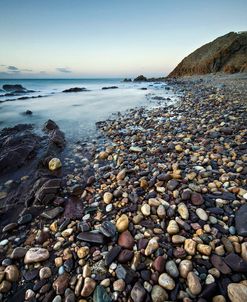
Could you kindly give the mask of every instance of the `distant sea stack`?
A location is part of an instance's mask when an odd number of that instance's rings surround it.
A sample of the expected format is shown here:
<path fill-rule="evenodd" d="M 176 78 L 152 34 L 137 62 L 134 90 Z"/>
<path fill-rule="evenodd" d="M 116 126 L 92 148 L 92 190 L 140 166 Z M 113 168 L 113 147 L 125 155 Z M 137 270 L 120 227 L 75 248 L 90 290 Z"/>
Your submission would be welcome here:
<path fill-rule="evenodd" d="M 247 71 L 247 31 L 242 32 L 231 32 L 225 35 L 218 38 L 211 42 L 204 45 L 196 50 L 188 56 L 183 59 L 177 66 L 169 75 L 168 77 L 177 77 L 191 75 L 196 75 L 220 72 L 231 73 L 242 72 Z"/>

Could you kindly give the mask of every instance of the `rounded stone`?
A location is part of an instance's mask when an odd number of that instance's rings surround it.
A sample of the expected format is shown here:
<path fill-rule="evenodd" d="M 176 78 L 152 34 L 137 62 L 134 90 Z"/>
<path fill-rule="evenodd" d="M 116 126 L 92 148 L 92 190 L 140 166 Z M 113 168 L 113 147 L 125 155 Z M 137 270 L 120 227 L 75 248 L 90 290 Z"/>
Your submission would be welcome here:
<path fill-rule="evenodd" d="M 128 229 L 129 221 L 129 219 L 127 215 L 126 214 L 122 214 L 118 219 L 116 223 L 116 227 L 118 232 L 123 232 Z"/>
<path fill-rule="evenodd" d="M 77 252 L 77 255 L 79 259 L 82 259 L 86 257 L 89 253 L 89 247 L 87 246 L 82 246 L 84 247 L 80 247 Z"/>
<path fill-rule="evenodd" d="M 179 227 L 176 221 L 174 220 L 170 220 L 168 225 L 167 227 L 167 231 L 170 235 L 177 234 L 179 231 Z"/>
<path fill-rule="evenodd" d="M 187 277 L 189 272 L 193 270 L 193 266 L 192 261 L 185 259 L 187 260 L 182 260 L 179 264 L 179 272 L 182 278 L 183 277 L 185 280 Z"/>
<path fill-rule="evenodd" d="M 197 295 L 201 292 L 202 288 L 199 277 L 193 272 L 189 272 L 187 278 L 187 284 L 189 289 L 192 294 L 196 296 Z"/>
<path fill-rule="evenodd" d="M 174 289 L 175 285 L 175 283 L 173 279 L 166 273 L 164 273 L 160 275 L 158 281 L 159 285 L 168 290 L 170 290 Z"/>
<path fill-rule="evenodd" d="M 146 247 L 145 251 L 145 255 L 148 256 L 152 254 L 154 252 L 159 248 L 159 244 L 156 238 L 151 238 L 153 239 L 150 239 Z"/>
<path fill-rule="evenodd" d="M 247 301 L 247 286 L 243 285 L 245 284 L 237 283 L 230 283 L 227 288 L 228 295 L 231 302 L 240 302 Z"/>
<path fill-rule="evenodd" d="M 115 281 L 114 280 L 113 287 L 114 291 L 118 291 L 122 292 L 125 288 L 125 281 L 123 279 L 119 279 Z"/>
<path fill-rule="evenodd" d="M 143 204 L 141 208 L 141 211 L 144 216 L 149 216 L 151 212 L 151 208 L 149 204 Z"/>
<path fill-rule="evenodd" d="M 187 207 L 184 203 L 180 203 L 178 206 L 178 209 L 177 210 L 180 215 L 182 219 L 187 220 L 189 217 L 189 212 Z"/>
<path fill-rule="evenodd" d="M 151 292 L 151 297 L 153 302 L 164 302 L 164 301 L 168 300 L 168 294 L 165 289 L 158 285 L 154 285 Z"/>
<path fill-rule="evenodd" d="M 17 266 L 15 265 L 10 265 L 5 268 L 5 277 L 7 281 L 14 282 L 18 281 L 19 277 L 20 274 Z"/>
<path fill-rule="evenodd" d="M 197 208 L 196 211 L 197 216 L 201 219 L 201 220 L 206 221 L 208 220 L 208 216 L 205 210 L 201 208 Z"/>
<path fill-rule="evenodd" d="M 103 200 L 105 204 L 110 204 L 113 198 L 113 194 L 110 192 L 105 192 L 103 196 Z"/>
<path fill-rule="evenodd" d="M 24 261 L 25 264 L 29 264 L 33 263 L 40 262 L 47 260 L 49 257 L 49 251 L 47 249 L 41 248 L 30 248 L 27 252 L 25 256 Z"/>
<path fill-rule="evenodd" d="M 81 296 L 83 297 L 87 297 L 91 295 L 94 290 L 96 286 L 96 282 L 92 279 L 88 277 L 86 277 L 84 281 L 84 284 L 81 292 Z"/>
<path fill-rule="evenodd" d="M 48 164 L 49 168 L 50 171 L 54 171 L 62 167 L 62 163 L 61 163 L 60 159 L 56 158 L 52 158 L 49 162 Z"/>
<path fill-rule="evenodd" d="M 44 267 L 42 268 L 41 268 L 39 272 L 39 276 L 41 280 L 46 279 L 48 279 L 52 274 L 52 272 L 50 268 L 48 267 Z"/>

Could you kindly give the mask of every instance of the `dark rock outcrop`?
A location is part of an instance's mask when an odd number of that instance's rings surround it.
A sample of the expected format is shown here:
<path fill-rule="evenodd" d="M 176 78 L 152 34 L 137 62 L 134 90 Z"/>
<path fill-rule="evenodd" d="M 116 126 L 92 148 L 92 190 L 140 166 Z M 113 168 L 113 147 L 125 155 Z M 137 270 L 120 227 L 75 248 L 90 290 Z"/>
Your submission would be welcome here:
<path fill-rule="evenodd" d="M 13 92 L 11 91 L 20 92 L 26 92 L 27 89 L 22 86 L 23 85 L 17 84 L 12 85 L 10 84 L 6 84 L 2 86 L 3 90 Z"/>
<path fill-rule="evenodd" d="M 132 82 L 131 78 L 126 78 L 122 81 L 125 82 Z"/>
<path fill-rule="evenodd" d="M 146 82 L 148 80 L 145 76 L 141 75 L 140 75 L 134 79 L 134 82 Z"/>
<path fill-rule="evenodd" d="M 110 86 L 108 87 L 102 87 L 102 90 L 115 89 L 119 88 L 116 86 Z"/>
<path fill-rule="evenodd" d="M 247 32 L 241 32 L 239 33 L 231 32 L 227 34 L 218 38 L 211 42 L 204 45 L 196 50 L 188 56 L 183 59 L 177 66 L 169 75 L 168 77 L 176 77 L 189 75 L 204 74 L 220 72 L 233 73 L 238 72 L 247 71 Z"/>
<path fill-rule="evenodd" d="M 78 87 L 73 87 L 75 88 L 71 88 L 63 90 L 63 93 L 68 93 L 77 92 L 90 91 L 85 88 L 83 86 L 82 88 Z"/>

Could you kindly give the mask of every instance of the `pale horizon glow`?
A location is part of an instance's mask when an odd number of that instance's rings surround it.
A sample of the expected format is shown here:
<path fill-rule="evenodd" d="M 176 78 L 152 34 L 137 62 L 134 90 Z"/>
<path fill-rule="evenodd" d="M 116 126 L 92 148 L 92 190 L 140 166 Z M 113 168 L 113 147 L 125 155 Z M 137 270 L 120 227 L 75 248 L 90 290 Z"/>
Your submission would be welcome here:
<path fill-rule="evenodd" d="M 1 38 L 0 57 L 0 78 L 87 78 L 112 77 L 119 78 L 128 77 L 132 78 L 140 74 L 150 77 L 165 76 L 186 56 L 199 47 L 231 31 L 240 31 L 247 30 L 247 20 L 246 16 L 247 4 L 246 0 L 235 0 L 204 1 L 192 0 L 187 1 L 179 0 L 141 0 L 128 0 L 124 1 L 112 0 L 103 1 L 99 0 L 88 1 L 84 0 L 45 0 L 41 1 L 25 0 L 6 0 L 1 2 L 0 34 Z"/>

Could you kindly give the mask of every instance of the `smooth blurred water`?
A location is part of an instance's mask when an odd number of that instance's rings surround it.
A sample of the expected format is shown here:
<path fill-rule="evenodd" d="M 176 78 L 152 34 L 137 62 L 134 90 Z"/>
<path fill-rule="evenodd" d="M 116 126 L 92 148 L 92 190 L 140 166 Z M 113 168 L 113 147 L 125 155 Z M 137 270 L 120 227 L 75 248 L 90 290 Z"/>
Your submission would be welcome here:
<path fill-rule="evenodd" d="M 4 102 L 0 104 L 0 129 L 13 126 L 19 123 L 33 123 L 37 131 L 41 129 L 44 122 L 49 119 L 53 119 L 65 133 L 67 139 L 80 140 L 85 137 L 95 136 L 95 122 L 109 118 L 113 113 L 122 112 L 127 109 L 148 104 L 148 95 L 154 94 L 166 97 L 174 98 L 174 94 L 170 91 L 165 90 L 165 83 L 125 83 L 118 79 L 90 79 L 74 80 L 70 79 L 64 80 L 46 80 L 0 80 L 0 88 L 5 84 L 22 84 L 26 89 L 38 91 L 31 95 L 48 95 L 48 96 L 40 98 Z M 72 93 L 62 93 L 63 90 L 72 87 L 84 87 L 91 91 Z M 118 89 L 101 90 L 105 86 L 118 86 Z M 30 116 L 23 113 L 27 110 L 31 110 L 34 113 Z M 147 88 L 147 90 L 141 90 L 141 88 Z M 0 101 L 5 100 L 1 96 Z"/>

